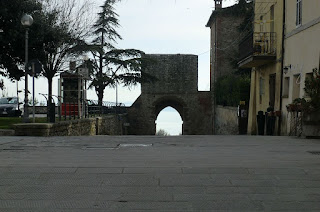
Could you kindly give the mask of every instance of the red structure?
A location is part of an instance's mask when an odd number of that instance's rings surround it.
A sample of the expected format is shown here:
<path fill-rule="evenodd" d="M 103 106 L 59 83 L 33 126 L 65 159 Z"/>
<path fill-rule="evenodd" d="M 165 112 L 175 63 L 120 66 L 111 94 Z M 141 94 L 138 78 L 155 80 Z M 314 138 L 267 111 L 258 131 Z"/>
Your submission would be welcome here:
<path fill-rule="evenodd" d="M 81 117 L 85 115 L 85 105 L 86 95 L 85 84 L 85 80 L 82 75 L 66 72 L 60 74 L 60 85 L 59 94 L 61 98 L 61 105 L 60 103 L 61 109 L 61 115 L 64 116 L 77 116 Z"/>
<path fill-rule="evenodd" d="M 78 104 L 64 103 L 61 104 L 62 116 L 77 116 L 79 115 L 78 110 Z"/>

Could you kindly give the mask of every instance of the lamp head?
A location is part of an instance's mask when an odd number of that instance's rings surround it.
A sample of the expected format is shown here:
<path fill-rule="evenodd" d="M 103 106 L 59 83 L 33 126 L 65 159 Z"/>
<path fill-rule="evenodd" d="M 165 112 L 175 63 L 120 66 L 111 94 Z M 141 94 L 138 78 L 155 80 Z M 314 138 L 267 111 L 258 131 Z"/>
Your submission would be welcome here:
<path fill-rule="evenodd" d="M 32 25 L 33 24 L 33 20 L 32 16 L 28 14 L 24 14 L 22 18 L 21 19 L 21 24 L 24 26 L 28 27 Z"/>
<path fill-rule="evenodd" d="M 287 74 L 289 70 L 290 68 L 291 70 L 291 64 L 286 66 L 283 68 L 285 74 Z"/>
<path fill-rule="evenodd" d="M 84 55 L 83 58 L 84 61 L 88 61 L 89 59 L 90 58 L 86 55 Z"/>

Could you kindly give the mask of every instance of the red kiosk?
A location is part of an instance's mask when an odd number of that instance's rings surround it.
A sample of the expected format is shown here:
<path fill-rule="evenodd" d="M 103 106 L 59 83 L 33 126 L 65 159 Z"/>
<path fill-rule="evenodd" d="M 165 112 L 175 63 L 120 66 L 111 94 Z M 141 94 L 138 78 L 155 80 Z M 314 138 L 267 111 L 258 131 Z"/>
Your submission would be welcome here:
<path fill-rule="evenodd" d="M 76 73 L 73 73 L 65 72 L 60 74 L 60 78 L 59 95 L 61 98 L 61 105 L 60 103 L 62 117 L 63 116 L 77 116 L 80 118 L 84 116 L 85 116 L 86 106 L 85 107 L 86 103 L 85 104 L 86 96 L 85 81 L 84 76 Z"/>

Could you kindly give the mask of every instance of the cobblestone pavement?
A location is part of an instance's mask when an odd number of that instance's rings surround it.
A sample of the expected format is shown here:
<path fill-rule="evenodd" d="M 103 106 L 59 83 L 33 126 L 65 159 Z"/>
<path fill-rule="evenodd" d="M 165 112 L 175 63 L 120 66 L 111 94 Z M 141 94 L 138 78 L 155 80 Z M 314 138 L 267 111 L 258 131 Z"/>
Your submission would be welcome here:
<path fill-rule="evenodd" d="M 105 136 L 86 137 L 0 137 L 0 211 L 106 211 L 265 211 L 320 211 L 320 154 L 320 140 L 307 140 L 285 137 L 223 136 L 185 136 L 175 137 L 125 136 L 121 137 Z"/>

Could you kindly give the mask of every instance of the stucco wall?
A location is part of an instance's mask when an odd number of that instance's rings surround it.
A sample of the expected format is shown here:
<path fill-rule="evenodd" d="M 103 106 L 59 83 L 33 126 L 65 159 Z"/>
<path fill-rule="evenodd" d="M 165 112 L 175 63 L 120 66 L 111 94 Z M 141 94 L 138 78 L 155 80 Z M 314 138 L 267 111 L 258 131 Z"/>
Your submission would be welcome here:
<path fill-rule="evenodd" d="M 216 122 L 216 134 L 219 135 L 238 135 L 239 133 L 238 124 L 238 120 L 237 111 L 238 111 L 237 107 L 227 107 L 219 106 L 219 104 L 216 108 L 216 112 L 215 116 Z"/>
<path fill-rule="evenodd" d="M 283 115 L 282 113 L 281 134 L 284 135 L 289 135 L 292 130 L 290 123 L 293 123 L 294 121 L 290 113 L 287 112 L 286 106 L 291 103 L 296 97 L 304 98 L 308 98 L 304 92 L 306 74 L 311 73 L 314 68 L 320 68 L 320 15 L 319 13 L 320 1 L 316 0 L 302 1 L 302 25 L 296 28 L 296 12 L 295 14 L 296 5 L 296 1 L 287 1 L 286 26 L 285 48 L 284 61 L 284 66 L 290 66 L 287 73 L 284 73 L 282 80 L 289 79 L 289 87 L 285 83 L 283 88 L 288 90 L 288 95 L 283 96 L 282 101 L 282 107 Z M 294 94 L 294 86 L 299 88 L 297 93 Z M 300 75 L 299 80 L 294 77 Z"/>
<path fill-rule="evenodd" d="M 307 24 L 307 23 L 316 19 L 319 18 L 320 14 L 319 15 L 320 1 L 318 0 L 304 0 L 306 1 L 302 1 L 302 25 Z M 286 0 L 286 28 L 288 32 L 296 29 L 296 1 L 288 0 Z"/>
<path fill-rule="evenodd" d="M 276 38 L 276 60 L 269 63 L 252 69 L 251 76 L 250 98 L 248 120 L 248 134 L 257 134 L 257 120 L 256 118 L 258 111 L 262 111 L 266 112 L 270 102 L 270 88 L 269 84 L 271 75 L 275 75 L 275 95 L 274 110 L 277 111 L 281 110 L 280 105 L 281 97 L 280 99 L 281 89 L 281 76 L 282 68 L 281 64 L 282 58 L 282 39 L 283 35 L 282 31 L 283 23 L 283 0 L 278 0 L 274 1 L 256 0 L 255 3 L 255 20 L 254 31 L 255 33 L 264 32 L 270 32 L 272 22 L 274 25 L 274 30 Z M 271 7 L 274 6 L 274 19 L 273 23 L 270 19 L 271 17 Z M 278 134 L 278 121 L 276 121 L 275 125 L 275 134 Z M 262 15 L 262 20 L 259 19 Z"/>

